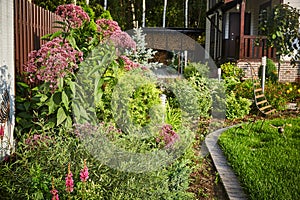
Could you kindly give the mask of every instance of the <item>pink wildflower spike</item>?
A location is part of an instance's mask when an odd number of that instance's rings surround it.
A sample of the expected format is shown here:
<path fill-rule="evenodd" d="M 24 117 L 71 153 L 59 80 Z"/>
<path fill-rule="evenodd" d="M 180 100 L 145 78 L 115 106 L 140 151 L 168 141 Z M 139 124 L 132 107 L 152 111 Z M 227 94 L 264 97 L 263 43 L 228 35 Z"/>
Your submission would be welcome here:
<path fill-rule="evenodd" d="M 84 160 L 84 166 L 82 170 L 81 168 L 80 174 L 80 178 L 82 182 L 86 182 L 89 177 L 88 167 L 86 165 L 86 160 Z"/>
<path fill-rule="evenodd" d="M 52 190 L 50 192 L 52 195 L 52 199 L 50 200 L 59 200 L 58 191 L 55 189 L 54 184 L 54 179 L 52 176 Z"/>
<path fill-rule="evenodd" d="M 67 176 L 65 180 L 66 180 L 66 191 L 69 193 L 73 192 L 74 188 L 74 182 L 72 177 L 73 175 L 70 169 L 70 164 L 69 162 L 68 168 L 68 172 Z"/>

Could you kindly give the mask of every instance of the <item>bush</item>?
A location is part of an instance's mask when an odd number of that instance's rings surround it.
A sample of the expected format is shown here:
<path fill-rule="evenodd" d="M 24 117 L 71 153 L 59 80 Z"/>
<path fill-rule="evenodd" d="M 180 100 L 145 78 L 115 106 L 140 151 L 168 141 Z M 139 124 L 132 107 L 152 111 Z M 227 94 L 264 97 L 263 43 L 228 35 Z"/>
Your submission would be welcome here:
<path fill-rule="evenodd" d="M 269 80 L 273 83 L 276 83 L 278 80 L 278 76 L 277 69 L 274 62 L 270 59 L 267 59 L 266 67 L 265 71 L 265 75 L 266 81 Z M 262 78 L 262 66 L 260 66 L 259 71 L 259 77 Z"/>
<path fill-rule="evenodd" d="M 233 92 L 229 93 L 231 94 L 226 94 L 226 117 L 229 119 L 238 119 L 242 118 L 247 115 L 248 115 L 250 111 L 250 107 L 252 103 L 251 101 L 245 98 L 240 97 L 236 97 L 236 94 Z"/>
<path fill-rule="evenodd" d="M 227 63 L 225 63 L 221 65 L 222 74 L 222 78 L 225 79 L 229 77 L 231 77 L 235 79 L 235 80 L 239 80 L 245 75 L 243 70 L 233 63 L 229 62 Z"/>

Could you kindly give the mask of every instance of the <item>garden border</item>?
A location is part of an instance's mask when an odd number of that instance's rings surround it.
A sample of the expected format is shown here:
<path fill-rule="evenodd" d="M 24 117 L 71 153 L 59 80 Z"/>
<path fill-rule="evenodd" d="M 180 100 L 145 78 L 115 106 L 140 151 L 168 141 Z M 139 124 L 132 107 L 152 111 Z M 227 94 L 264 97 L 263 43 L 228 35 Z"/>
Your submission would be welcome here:
<path fill-rule="evenodd" d="M 236 175 L 228 164 L 228 163 L 224 154 L 217 142 L 219 137 L 222 133 L 228 129 L 233 127 L 236 126 L 236 125 L 232 126 L 231 126 L 219 129 L 207 135 L 201 147 L 201 152 L 203 156 L 210 154 L 214 164 L 220 176 L 221 180 L 229 199 L 232 200 L 244 200 L 248 199 L 248 197 L 241 186 L 241 185 Z"/>

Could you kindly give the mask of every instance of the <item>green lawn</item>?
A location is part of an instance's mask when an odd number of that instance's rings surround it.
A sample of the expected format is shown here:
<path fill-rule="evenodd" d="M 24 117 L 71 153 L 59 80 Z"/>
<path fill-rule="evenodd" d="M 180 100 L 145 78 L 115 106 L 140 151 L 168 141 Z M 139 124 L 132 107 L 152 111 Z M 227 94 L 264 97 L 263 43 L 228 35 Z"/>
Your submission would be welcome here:
<path fill-rule="evenodd" d="M 249 125 L 245 124 L 243 126 L 230 129 L 221 135 L 219 142 L 229 162 L 239 177 L 241 182 L 245 188 L 245 190 L 249 195 L 249 199 L 257 200 L 262 199 L 276 199 L 289 200 L 300 199 L 300 118 L 278 119 L 266 121 L 262 129 L 260 130 L 261 121 L 254 124 L 253 128 L 249 131 Z M 284 132 L 280 134 L 275 126 L 284 126 Z"/>

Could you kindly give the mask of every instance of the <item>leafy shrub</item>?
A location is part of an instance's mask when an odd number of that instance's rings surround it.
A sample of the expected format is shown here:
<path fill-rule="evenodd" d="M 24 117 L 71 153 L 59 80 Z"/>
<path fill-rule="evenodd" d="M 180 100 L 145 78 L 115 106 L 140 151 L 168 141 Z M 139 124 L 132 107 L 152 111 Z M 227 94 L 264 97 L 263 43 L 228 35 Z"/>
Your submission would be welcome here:
<path fill-rule="evenodd" d="M 249 114 L 250 110 L 250 106 L 252 103 L 251 101 L 245 98 L 239 97 L 237 98 L 235 93 L 233 92 L 229 93 L 231 94 L 226 94 L 226 117 L 229 119 L 239 119 Z"/>
<path fill-rule="evenodd" d="M 194 76 L 199 77 L 209 78 L 208 77 L 209 69 L 207 65 L 199 62 L 198 63 L 194 62 L 189 62 L 187 66 L 185 67 L 183 76 L 188 79 L 189 78 Z"/>
<path fill-rule="evenodd" d="M 245 75 L 243 70 L 233 63 L 229 62 L 227 63 L 225 63 L 221 65 L 222 74 L 222 78 L 225 79 L 229 77 L 231 77 L 235 79 L 236 80 L 240 80 L 240 78 L 241 78 Z"/>
<path fill-rule="evenodd" d="M 133 93 L 129 103 L 129 109 L 130 115 L 134 123 L 139 124 L 143 126 L 147 125 L 150 121 L 150 110 L 151 110 L 153 106 L 158 105 L 161 103 L 160 96 L 161 90 L 157 89 L 155 83 L 145 83 L 145 84 L 137 88 Z"/>
<path fill-rule="evenodd" d="M 278 76 L 277 69 L 274 62 L 270 59 L 267 59 L 266 67 L 265 72 L 265 77 L 267 81 L 269 79 L 271 82 L 276 83 L 278 80 Z M 260 78 L 262 78 L 262 66 L 260 66 L 259 71 L 258 73 Z"/>
<path fill-rule="evenodd" d="M 253 84 L 251 79 L 248 79 L 236 85 L 235 86 L 233 90 L 237 97 L 242 97 L 248 99 L 252 99 L 254 98 L 253 89 Z"/>

